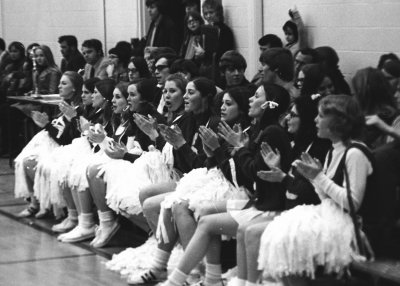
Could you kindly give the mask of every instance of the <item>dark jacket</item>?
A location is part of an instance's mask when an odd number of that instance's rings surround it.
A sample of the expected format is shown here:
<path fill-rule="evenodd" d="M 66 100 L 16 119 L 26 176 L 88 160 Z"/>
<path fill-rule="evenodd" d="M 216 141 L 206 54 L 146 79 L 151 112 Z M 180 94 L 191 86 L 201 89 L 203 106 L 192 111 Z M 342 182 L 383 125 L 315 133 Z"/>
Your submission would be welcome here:
<path fill-rule="evenodd" d="M 86 62 L 82 54 L 77 50 L 76 52 L 70 55 L 71 56 L 67 58 L 69 59 L 63 58 L 61 61 L 61 72 L 63 73 L 66 71 L 73 71 L 77 72 L 85 67 Z"/>
<path fill-rule="evenodd" d="M 152 34 L 153 30 L 156 28 L 154 39 L 152 46 L 157 47 L 169 47 L 173 49 L 178 53 L 180 45 L 179 33 L 178 35 L 177 29 L 173 21 L 166 15 L 162 15 L 157 27 L 155 22 L 153 21 L 150 25 L 149 29 L 146 36 L 146 46 L 150 46 L 151 42 Z"/>

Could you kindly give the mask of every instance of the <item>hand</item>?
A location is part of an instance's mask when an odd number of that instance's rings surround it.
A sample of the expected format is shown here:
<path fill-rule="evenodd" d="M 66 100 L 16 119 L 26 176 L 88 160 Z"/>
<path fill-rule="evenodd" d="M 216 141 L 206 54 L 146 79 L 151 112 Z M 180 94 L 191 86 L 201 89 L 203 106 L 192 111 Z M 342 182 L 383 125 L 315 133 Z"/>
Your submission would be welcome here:
<path fill-rule="evenodd" d="M 214 152 L 206 145 L 205 145 L 203 141 L 202 147 L 203 145 L 203 149 L 207 157 L 210 158 L 214 156 Z"/>
<path fill-rule="evenodd" d="M 79 128 L 81 133 L 87 133 L 88 130 L 90 126 L 90 123 L 85 117 L 81 116 L 79 118 L 79 126 L 80 126 Z"/>
<path fill-rule="evenodd" d="M 268 171 L 261 171 L 257 172 L 257 176 L 262 180 L 270 182 L 282 182 L 286 175 L 280 168 L 274 167 L 270 167 L 270 170 Z"/>
<path fill-rule="evenodd" d="M 366 121 L 365 122 L 367 126 L 374 126 L 379 129 L 385 132 L 390 128 L 378 115 L 370 115 L 365 117 Z"/>
<path fill-rule="evenodd" d="M 89 141 L 93 143 L 102 143 L 106 136 L 106 134 L 102 125 L 98 124 L 94 125 L 96 126 L 91 126 L 89 127 L 88 136 Z"/>
<path fill-rule="evenodd" d="M 110 140 L 107 145 L 105 149 L 105 152 L 110 158 L 115 159 L 122 159 L 124 156 L 128 151 L 126 146 L 122 143 L 120 144 L 114 141 L 115 140 Z"/>
<path fill-rule="evenodd" d="M 77 116 L 77 113 L 76 108 L 64 101 L 63 101 L 59 104 L 59 108 L 60 110 L 64 115 L 67 119 L 69 121 L 73 120 L 71 119 Z"/>
<path fill-rule="evenodd" d="M 183 146 L 186 142 L 179 127 L 176 125 L 169 127 L 159 124 L 160 130 L 165 140 L 169 143 L 176 149 L 178 149 Z"/>
<path fill-rule="evenodd" d="M 109 64 L 106 68 L 106 72 L 108 77 L 111 78 L 113 75 L 114 68 L 114 64 Z"/>
<path fill-rule="evenodd" d="M 155 140 L 159 135 L 156 128 L 157 128 L 157 124 L 155 119 L 149 115 L 148 114 L 148 118 L 142 115 L 135 113 L 134 112 L 133 116 L 135 124 L 137 125 L 140 130 L 144 132 L 147 136 L 149 136 L 151 140 L 155 141 Z"/>
<path fill-rule="evenodd" d="M 292 165 L 296 168 L 298 172 L 306 178 L 310 180 L 314 179 L 321 171 L 322 173 L 322 165 L 318 159 L 314 159 L 307 153 L 303 153 L 301 156 L 301 160 L 296 160 Z"/>
<path fill-rule="evenodd" d="M 261 148 L 260 152 L 266 165 L 270 168 L 277 167 L 275 168 L 280 168 L 280 160 L 281 158 L 280 153 L 278 149 L 272 150 L 272 149 L 268 143 L 264 142 L 261 144 Z"/>
<path fill-rule="evenodd" d="M 32 111 L 31 113 L 31 117 L 35 124 L 42 128 L 44 127 L 50 122 L 49 119 L 48 115 L 44 112 L 43 113 L 36 111 Z"/>
<path fill-rule="evenodd" d="M 240 126 L 241 125 L 235 124 L 235 125 L 233 129 L 225 122 L 222 121 L 218 126 L 218 135 L 221 137 L 228 143 L 234 147 L 239 147 L 237 148 L 243 147 L 247 144 L 248 140 L 247 134 L 243 133 L 243 132 Z"/>
<path fill-rule="evenodd" d="M 206 145 L 210 151 L 214 151 L 218 148 L 220 147 L 217 134 L 211 129 L 204 126 L 200 126 L 199 129 L 199 135 L 202 140 L 204 146 L 205 145 Z"/>
<path fill-rule="evenodd" d="M 190 202 L 188 208 L 193 211 L 193 215 L 196 221 L 199 221 L 201 217 L 205 216 L 206 215 L 216 213 L 218 212 L 215 202 L 210 201 L 206 200 L 202 200 L 204 201 L 200 201 Z"/>
<path fill-rule="evenodd" d="M 204 55 L 205 53 L 205 51 L 200 44 L 200 43 L 197 42 L 197 41 L 193 43 L 194 53 L 195 57 L 200 57 Z"/>

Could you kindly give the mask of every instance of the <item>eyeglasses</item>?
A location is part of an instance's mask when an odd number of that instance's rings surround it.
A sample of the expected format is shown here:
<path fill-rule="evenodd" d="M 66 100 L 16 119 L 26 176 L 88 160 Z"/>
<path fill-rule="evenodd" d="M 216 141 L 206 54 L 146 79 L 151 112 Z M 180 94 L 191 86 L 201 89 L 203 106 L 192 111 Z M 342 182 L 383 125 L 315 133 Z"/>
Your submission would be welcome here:
<path fill-rule="evenodd" d="M 128 72 L 132 72 L 133 73 L 137 72 L 137 69 L 128 69 Z"/>
<path fill-rule="evenodd" d="M 168 68 L 168 66 L 166 65 L 158 65 L 154 67 L 156 68 L 155 69 L 159 71 L 161 71 L 166 68 Z"/>
<path fill-rule="evenodd" d="M 290 118 L 294 118 L 299 117 L 299 115 L 292 111 L 291 110 L 288 114 L 288 115 Z"/>

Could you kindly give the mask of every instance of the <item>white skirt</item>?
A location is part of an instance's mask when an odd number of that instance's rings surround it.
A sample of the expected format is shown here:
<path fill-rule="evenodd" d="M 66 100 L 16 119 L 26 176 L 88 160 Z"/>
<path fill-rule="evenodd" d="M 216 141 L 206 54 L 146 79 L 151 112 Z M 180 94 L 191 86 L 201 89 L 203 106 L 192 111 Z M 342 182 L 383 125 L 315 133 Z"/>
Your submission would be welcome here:
<path fill-rule="evenodd" d="M 107 193 L 106 198 L 108 206 L 116 212 L 127 216 L 136 215 L 142 212 L 142 208 L 139 199 L 139 193 L 142 188 L 152 184 L 176 180 L 177 178 L 164 162 L 161 152 L 157 150 L 145 152 L 132 163 L 124 160 L 113 160 L 105 163 L 100 167 L 104 173 L 104 180 L 107 184 Z"/>
<path fill-rule="evenodd" d="M 36 160 L 39 164 L 43 156 L 45 156 L 60 145 L 52 139 L 48 134 L 47 130 L 42 130 L 34 136 L 21 152 L 15 159 L 15 183 L 14 192 L 16 197 L 27 197 L 33 194 L 29 192 L 29 190 L 26 175 L 23 164 L 24 160 L 30 158 Z"/>
<path fill-rule="evenodd" d="M 35 177 L 34 191 L 35 195 L 43 206 L 49 206 L 53 204 L 63 208 L 66 204 L 63 195 L 63 189 L 67 186 L 66 179 L 70 174 L 72 162 L 92 153 L 90 144 L 85 136 L 73 140 L 71 144 L 67 145 L 61 146 L 48 153 L 43 156 L 37 166 Z"/>
<path fill-rule="evenodd" d="M 306 275 L 311 278 L 315 278 L 315 271 L 318 266 L 324 267 L 324 273 L 342 273 L 352 261 L 355 256 L 355 252 L 352 247 L 355 243 L 354 225 L 350 216 L 341 209 L 331 199 L 324 199 L 320 205 L 306 205 L 298 206 L 281 214 L 272 221 L 266 228 L 261 238 L 260 248 L 258 261 L 259 269 L 264 271 L 264 275 L 269 277 L 278 278 L 290 275 Z"/>

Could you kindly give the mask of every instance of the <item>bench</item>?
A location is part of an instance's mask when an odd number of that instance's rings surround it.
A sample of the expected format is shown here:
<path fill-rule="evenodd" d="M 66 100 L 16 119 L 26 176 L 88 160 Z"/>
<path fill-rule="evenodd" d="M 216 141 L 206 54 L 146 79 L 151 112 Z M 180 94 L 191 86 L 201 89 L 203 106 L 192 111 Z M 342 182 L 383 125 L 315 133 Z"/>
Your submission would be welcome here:
<path fill-rule="evenodd" d="M 385 259 L 381 258 L 383 259 L 378 259 L 374 261 L 360 262 L 354 262 L 352 265 L 352 269 L 361 274 L 365 276 L 369 277 L 372 284 L 370 284 L 375 286 L 388 285 L 400 285 L 400 261 L 396 260 Z"/>

